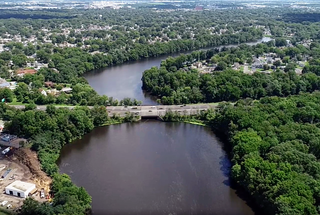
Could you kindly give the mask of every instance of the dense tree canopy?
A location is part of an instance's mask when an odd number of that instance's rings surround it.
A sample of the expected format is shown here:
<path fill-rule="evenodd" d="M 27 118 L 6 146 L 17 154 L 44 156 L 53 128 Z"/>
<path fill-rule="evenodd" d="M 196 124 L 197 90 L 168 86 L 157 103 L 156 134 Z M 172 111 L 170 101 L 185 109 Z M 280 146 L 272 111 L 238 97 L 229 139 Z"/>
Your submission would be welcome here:
<path fill-rule="evenodd" d="M 320 130 L 319 126 L 320 118 L 320 104 L 319 106 L 320 92 L 310 94 L 303 94 L 286 98 L 272 97 L 264 98 L 259 101 L 254 101 L 250 99 L 240 101 L 233 105 L 224 104 L 219 107 L 215 117 L 210 122 L 215 131 L 227 138 L 232 149 L 231 153 L 233 165 L 232 170 L 232 177 L 250 193 L 258 204 L 269 214 L 320 214 L 318 206 L 320 197 L 319 190 L 320 165 L 319 161 L 320 155 L 320 149 L 319 142 Z"/>

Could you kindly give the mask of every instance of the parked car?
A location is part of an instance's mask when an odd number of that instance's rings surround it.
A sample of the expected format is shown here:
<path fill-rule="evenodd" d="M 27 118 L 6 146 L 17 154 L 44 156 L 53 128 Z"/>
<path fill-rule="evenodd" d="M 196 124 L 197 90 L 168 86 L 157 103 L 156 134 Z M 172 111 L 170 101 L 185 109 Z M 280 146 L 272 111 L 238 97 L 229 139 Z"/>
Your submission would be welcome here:
<path fill-rule="evenodd" d="M 11 206 L 13 205 L 9 204 L 7 205 L 7 209 L 9 209 L 13 207 Z"/>
<path fill-rule="evenodd" d="M 10 151 L 10 147 L 8 147 L 2 151 L 3 156 L 4 155 Z"/>
<path fill-rule="evenodd" d="M 40 198 L 45 198 L 45 195 L 43 187 L 40 192 Z"/>
<path fill-rule="evenodd" d="M 1 206 L 5 206 L 8 202 L 9 201 L 3 201 L 1 204 Z"/>

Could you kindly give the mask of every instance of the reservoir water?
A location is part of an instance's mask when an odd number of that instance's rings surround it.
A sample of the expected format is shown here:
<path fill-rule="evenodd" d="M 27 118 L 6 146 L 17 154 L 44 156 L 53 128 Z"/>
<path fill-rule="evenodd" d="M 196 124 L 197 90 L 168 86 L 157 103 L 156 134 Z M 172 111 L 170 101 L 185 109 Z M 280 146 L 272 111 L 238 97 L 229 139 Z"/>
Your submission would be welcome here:
<path fill-rule="evenodd" d="M 142 101 L 144 105 L 152 105 L 157 104 L 155 100 L 148 95 L 143 92 L 141 88 L 142 86 L 141 78 L 144 71 L 154 66 L 159 66 L 162 60 L 166 59 L 169 56 L 176 56 L 182 53 L 166 55 L 155 58 L 149 58 L 138 61 L 125 63 L 121 65 L 109 67 L 99 70 L 86 73 L 85 76 L 86 79 L 93 88 L 101 95 L 106 95 L 114 98 L 120 100 L 126 97 L 135 98 L 138 100 Z M 272 39 L 268 37 L 264 37 L 256 42 L 245 43 L 249 45 L 254 45 L 272 40 Z M 229 45 L 223 47 L 237 47 L 237 45 Z M 184 54 L 191 53 L 191 51 L 187 52 L 183 52 Z M 215 47 L 215 48 L 220 48 L 224 46 Z"/>
<path fill-rule="evenodd" d="M 79 140 L 63 148 L 58 164 L 62 173 L 67 173 L 75 184 L 84 187 L 92 197 L 93 214 L 129 215 L 143 215 L 147 214 L 154 215 L 187 215 L 191 214 L 200 215 L 250 215 L 254 214 L 251 208 L 237 195 L 236 191 L 230 187 L 229 175 L 230 163 L 222 147 L 222 143 L 216 137 L 211 130 L 205 127 L 181 123 L 166 123 L 151 120 L 137 123 L 130 123 L 97 128 Z"/>

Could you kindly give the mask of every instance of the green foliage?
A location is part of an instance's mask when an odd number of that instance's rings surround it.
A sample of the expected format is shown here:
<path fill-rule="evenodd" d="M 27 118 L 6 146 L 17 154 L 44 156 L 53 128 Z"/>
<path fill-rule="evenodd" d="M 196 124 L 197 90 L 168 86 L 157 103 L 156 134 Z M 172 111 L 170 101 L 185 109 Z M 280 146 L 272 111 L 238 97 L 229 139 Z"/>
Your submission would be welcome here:
<path fill-rule="evenodd" d="M 233 105 L 220 105 L 214 118 L 210 120 L 211 127 L 218 133 L 223 135 L 230 143 L 232 151 L 231 152 L 233 165 L 232 170 L 232 177 L 250 193 L 258 204 L 268 214 L 277 214 L 281 215 L 298 214 L 319 214 L 320 212 L 318 207 L 320 198 L 319 188 L 320 172 L 320 164 L 318 160 L 320 157 L 320 151 L 319 142 L 320 130 L 319 126 L 320 118 L 319 112 L 320 108 L 319 102 L 320 98 L 320 92 L 310 94 L 303 94 L 286 98 L 272 97 L 268 97 L 255 102 L 241 101 Z"/>
<path fill-rule="evenodd" d="M 155 96 L 157 96 L 162 104 L 167 104 L 206 103 L 225 101 L 236 101 L 242 98 L 248 98 L 257 99 L 267 96 L 285 96 L 298 94 L 302 92 L 312 92 L 320 89 L 320 62 L 314 59 L 309 61 L 309 65 L 304 68 L 302 76 L 295 73 L 296 63 L 288 63 L 283 71 L 278 70 L 270 73 L 272 74 L 256 72 L 252 75 L 226 68 L 231 66 L 238 61 L 242 62 L 246 61 L 247 56 L 258 55 L 265 53 L 275 53 L 280 56 L 283 51 L 289 54 L 296 48 L 296 52 L 307 54 L 311 51 L 301 46 L 292 48 L 280 49 L 276 48 L 272 43 L 254 45 L 253 46 L 241 45 L 237 48 L 225 49 L 221 51 L 215 49 L 211 50 L 194 52 L 188 55 L 181 55 L 175 58 L 170 57 L 162 62 L 160 68 L 154 67 L 144 72 L 142 77 L 143 89 Z M 216 69 L 220 71 L 218 73 L 212 69 L 210 74 L 203 74 L 190 68 L 190 65 L 197 60 L 204 61 L 213 61 L 218 62 Z M 283 61 L 289 62 L 290 57 L 283 57 Z M 281 65 L 279 61 L 275 61 L 274 65 L 278 67 Z M 264 70 L 270 69 L 269 65 L 265 64 Z M 294 54 L 291 58 L 295 59 Z"/>

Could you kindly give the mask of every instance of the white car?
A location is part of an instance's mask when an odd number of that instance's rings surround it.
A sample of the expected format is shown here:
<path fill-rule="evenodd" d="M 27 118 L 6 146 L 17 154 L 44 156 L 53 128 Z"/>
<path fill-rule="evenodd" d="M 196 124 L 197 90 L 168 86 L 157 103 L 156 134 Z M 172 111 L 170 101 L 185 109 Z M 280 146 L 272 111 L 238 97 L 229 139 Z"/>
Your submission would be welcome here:
<path fill-rule="evenodd" d="M 11 206 L 13 205 L 9 204 L 7 205 L 7 209 L 9 209 L 13 207 Z"/>
<path fill-rule="evenodd" d="M 4 155 L 10 151 L 10 147 L 8 147 L 2 151 L 3 156 Z"/>
<path fill-rule="evenodd" d="M 8 202 L 9 201 L 3 201 L 1 204 L 1 206 L 5 206 Z"/>

